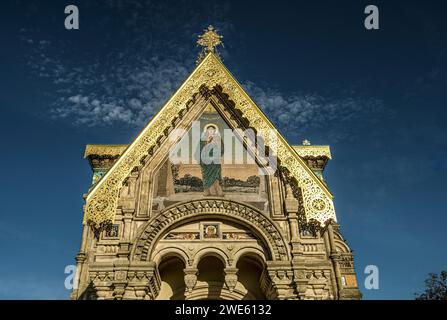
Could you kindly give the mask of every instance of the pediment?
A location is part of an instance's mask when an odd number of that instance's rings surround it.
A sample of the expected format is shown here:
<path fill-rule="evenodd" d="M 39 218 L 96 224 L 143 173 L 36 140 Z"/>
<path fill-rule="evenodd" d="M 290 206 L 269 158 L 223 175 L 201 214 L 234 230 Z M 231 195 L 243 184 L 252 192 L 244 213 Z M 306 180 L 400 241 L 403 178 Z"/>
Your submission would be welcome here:
<path fill-rule="evenodd" d="M 324 183 L 316 176 L 294 149 L 276 129 L 270 121 L 248 95 L 215 54 L 210 51 L 170 99 L 166 103 L 160 111 L 155 115 L 104 176 L 89 192 L 86 199 L 84 222 L 91 224 L 96 230 L 114 221 L 120 190 L 126 178 L 154 148 L 164 141 L 181 116 L 192 111 L 192 106 L 196 104 L 196 99 L 206 99 L 207 93 L 213 91 L 227 96 L 232 105 L 225 106 L 234 110 L 234 116 L 251 128 L 255 129 L 257 135 L 261 137 L 268 148 L 273 150 L 281 167 L 298 186 L 302 197 L 305 216 L 307 220 L 315 220 L 323 224 L 330 219 L 336 220 L 335 212 L 331 194 Z M 198 97 L 201 91 L 206 92 Z"/>

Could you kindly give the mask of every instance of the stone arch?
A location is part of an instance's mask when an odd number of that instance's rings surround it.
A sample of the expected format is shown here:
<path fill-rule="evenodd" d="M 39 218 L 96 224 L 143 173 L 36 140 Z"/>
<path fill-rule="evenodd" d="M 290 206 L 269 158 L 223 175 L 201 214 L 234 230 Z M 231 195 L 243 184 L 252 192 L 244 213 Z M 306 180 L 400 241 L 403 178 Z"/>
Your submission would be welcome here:
<path fill-rule="evenodd" d="M 236 265 L 239 260 L 240 259 L 245 256 L 249 256 L 255 259 L 260 265 L 265 266 L 266 262 L 264 256 L 261 251 L 257 248 L 253 247 L 244 247 L 237 251 L 234 256 L 234 260 L 233 264 Z"/>
<path fill-rule="evenodd" d="M 193 268 L 197 268 L 198 265 L 200 261 L 204 258 L 208 256 L 213 256 L 217 258 L 223 263 L 224 267 L 228 267 L 229 263 L 228 262 L 229 258 L 226 253 L 222 250 L 218 248 L 202 248 L 196 253 L 194 257 L 194 261 L 192 265 Z"/>
<path fill-rule="evenodd" d="M 159 262 L 158 266 L 159 270 L 160 280 L 160 288 L 158 293 L 155 298 L 157 300 L 185 300 L 185 284 L 183 275 L 183 271 L 186 265 L 184 261 L 177 255 L 164 255 Z"/>
<path fill-rule="evenodd" d="M 177 257 L 184 262 L 185 266 L 189 265 L 188 264 L 188 256 L 186 252 L 180 248 L 172 246 L 173 247 L 167 247 L 160 250 L 154 253 L 154 255 L 153 259 L 157 264 L 157 265 L 164 259 L 168 257 L 173 256 Z"/>
<path fill-rule="evenodd" d="M 219 296 L 215 296 L 211 295 L 210 297 L 210 294 L 208 290 L 204 288 L 200 288 L 202 289 L 196 289 L 189 295 L 188 295 L 186 300 L 208 300 L 206 299 L 215 300 L 219 299 L 224 300 L 243 300 L 246 294 L 238 291 L 239 290 L 235 290 L 231 292 L 227 290 L 229 289 L 223 288 L 222 290 L 219 294 Z M 256 300 L 254 299 L 250 299 L 251 297 L 247 300 Z"/>
<path fill-rule="evenodd" d="M 206 295 L 201 297 L 201 299 L 221 299 L 221 295 L 224 290 L 225 292 L 225 278 L 224 271 L 226 267 L 226 262 L 222 260 L 218 254 L 204 254 L 198 262 L 197 267 L 197 281 L 192 291 L 187 295 L 190 296 L 194 293 L 196 293 L 204 288 L 207 293 Z"/>
<path fill-rule="evenodd" d="M 235 262 L 235 266 L 238 271 L 237 273 L 238 277 L 238 284 L 235 286 L 240 288 L 241 285 L 244 289 L 240 291 L 246 292 L 244 299 L 250 299 L 261 300 L 266 299 L 267 294 L 265 288 L 262 284 L 265 280 L 267 267 L 265 262 L 260 255 L 256 253 L 251 250 L 239 250 L 241 251 L 237 258 L 237 261 Z"/>
<path fill-rule="evenodd" d="M 337 251 L 340 252 L 347 253 L 351 252 L 351 251 L 347 244 L 340 240 L 335 240 L 335 246 Z"/>
<path fill-rule="evenodd" d="M 244 225 L 254 232 L 265 245 L 268 250 L 269 256 L 268 258 L 274 261 L 283 261 L 288 260 L 289 255 L 286 243 L 282 237 L 278 226 L 270 219 L 251 206 L 230 200 L 219 198 L 209 198 L 179 203 L 167 208 L 162 212 L 147 222 L 142 228 L 137 236 L 135 244 L 131 254 L 131 260 L 142 261 L 146 261 L 152 256 L 155 245 L 161 236 L 170 229 L 175 227 L 183 223 L 199 218 L 213 218 L 226 219 Z"/>

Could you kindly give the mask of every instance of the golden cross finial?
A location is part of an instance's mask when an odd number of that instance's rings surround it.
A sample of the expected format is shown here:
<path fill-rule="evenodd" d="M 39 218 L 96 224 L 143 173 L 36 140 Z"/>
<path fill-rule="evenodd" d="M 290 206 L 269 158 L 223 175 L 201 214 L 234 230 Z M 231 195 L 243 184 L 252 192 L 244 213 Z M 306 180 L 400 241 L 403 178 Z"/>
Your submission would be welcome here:
<path fill-rule="evenodd" d="M 304 141 L 303 139 L 302 145 L 305 146 L 310 146 L 311 144 L 309 140 L 305 139 Z"/>
<path fill-rule="evenodd" d="M 205 31 L 202 35 L 200 35 L 198 41 L 197 39 L 197 44 L 203 46 L 206 51 L 209 52 L 215 52 L 215 47 L 219 45 L 224 45 L 221 41 L 222 36 L 216 33 L 216 31 L 213 26 L 210 25 Z"/>

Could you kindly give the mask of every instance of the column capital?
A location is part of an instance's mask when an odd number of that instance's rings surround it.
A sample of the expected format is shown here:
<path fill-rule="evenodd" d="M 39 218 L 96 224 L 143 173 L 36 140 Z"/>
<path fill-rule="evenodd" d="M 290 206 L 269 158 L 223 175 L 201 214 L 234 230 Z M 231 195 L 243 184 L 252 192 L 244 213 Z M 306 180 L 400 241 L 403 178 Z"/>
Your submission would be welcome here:
<path fill-rule="evenodd" d="M 233 292 L 234 289 L 237 284 L 238 280 L 238 268 L 237 268 L 231 267 L 233 268 L 224 268 L 224 271 L 225 283 L 227 286 L 230 292 Z"/>
<path fill-rule="evenodd" d="M 186 287 L 188 293 L 191 293 L 195 286 L 197 282 L 197 277 L 198 269 L 196 268 L 185 268 L 184 271 L 184 279 Z"/>

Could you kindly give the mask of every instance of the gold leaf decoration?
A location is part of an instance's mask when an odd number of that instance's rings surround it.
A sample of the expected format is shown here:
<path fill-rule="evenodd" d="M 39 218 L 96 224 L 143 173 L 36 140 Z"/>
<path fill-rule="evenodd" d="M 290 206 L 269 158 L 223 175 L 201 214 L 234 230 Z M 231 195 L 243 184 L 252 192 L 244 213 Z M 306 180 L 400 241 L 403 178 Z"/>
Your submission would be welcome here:
<path fill-rule="evenodd" d="M 336 217 L 331 194 L 324 185 L 282 136 L 278 133 L 278 141 L 272 141 L 271 130 L 276 130 L 273 125 L 252 100 L 213 52 L 209 52 L 196 68 L 159 112 L 146 126 L 134 141 L 127 148 L 111 169 L 107 173 L 94 187 L 89 193 L 86 200 L 84 222 L 88 223 L 97 228 L 114 220 L 120 190 L 123 182 L 129 175 L 134 167 L 138 166 L 150 149 L 156 145 L 158 139 L 166 129 L 170 127 L 174 118 L 185 108 L 187 103 L 198 91 L 202 84 L 212 90 L 218 84 L 235 104 L 235 106 L 256 130 L 258 135 L 262 136 L 267 146 L 271 143 L 276 145 L 276 156 L 283 161 L 290 174 L 298 181 L 298 185 L 302 190 L 305 214 L 308 221 L 314 219 L 323 224 L 330 219 L 336 220 Z"/>

